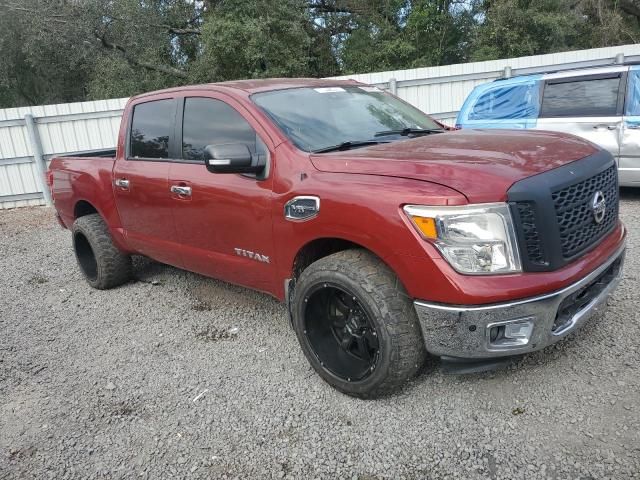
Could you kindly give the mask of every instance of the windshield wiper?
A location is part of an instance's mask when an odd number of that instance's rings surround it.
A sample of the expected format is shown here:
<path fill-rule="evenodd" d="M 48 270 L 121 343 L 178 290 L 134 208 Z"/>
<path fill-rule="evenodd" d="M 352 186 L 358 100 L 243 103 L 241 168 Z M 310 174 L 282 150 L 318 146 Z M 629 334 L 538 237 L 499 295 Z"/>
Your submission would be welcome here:
<path fill-rule="evenodd" d="M 444 129 L 440 128 L 427 129 L 413 128 L 406 128 L 402 129 L 383 131 L 378 132 L 373 136 L 375 137 L 391 135 L 399 135 L 403 136 L 416 135 L 436 133 L 440 133 L 444 132 Z"/>
<path fill-rule="evenodd" d="M 374 140 L 366 140 L 362 141 L 346 141 L 339 144 L 311 151 L 314 153 L 323 153 L 335 151 L 349 150 L 349 149 L 363 146 L 379 144 L 384 143 L 389 143 L 388 141 Z"/>

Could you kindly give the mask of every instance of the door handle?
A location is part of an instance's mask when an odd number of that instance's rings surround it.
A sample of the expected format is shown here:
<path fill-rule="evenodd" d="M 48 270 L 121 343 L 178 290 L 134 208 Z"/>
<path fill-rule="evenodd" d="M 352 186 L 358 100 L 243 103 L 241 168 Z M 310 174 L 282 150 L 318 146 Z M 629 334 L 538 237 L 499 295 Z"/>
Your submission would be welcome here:
<path fill-rule="evenodd" d="M 636 123 L 632 124 L 631 123 L 627 123 L 626 125 L 626 129 L 636 130 L 640 130 L 640 123 Z"/>
<path fill-rule="evenodd" d="M 114 183 L 115 183 L 116 186 L 121 188 L 124 189 L 129 189 L 130 183 L 130 181 L 126 179 L 116 179 Z"/>
<path fill-rule="evenodd" d="M 593 127 L 593 129 L 600 130 L 600 129 L 615 130 L 617 129 L 617 124 L 610 125 L 602 124 L 598 124 Z"/>
<path fill-rule="evenodd" d="M 186 186 L 172 185 L 170 189 L 172 193 L 176 194 L 180 196 L 190 197 L 192 193 L 192 191 L 191 187 Z"/>

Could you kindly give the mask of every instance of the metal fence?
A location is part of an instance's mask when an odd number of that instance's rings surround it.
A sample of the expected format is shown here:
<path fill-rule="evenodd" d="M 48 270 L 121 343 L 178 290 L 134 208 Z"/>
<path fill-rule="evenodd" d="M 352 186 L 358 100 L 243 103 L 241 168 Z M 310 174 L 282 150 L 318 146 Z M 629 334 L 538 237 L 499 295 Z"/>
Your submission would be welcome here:
<path fill-rule="evenodd" d="M 356 80 L 388 89 L 415 106 L 446 124 L 453 125 L 458 112 L 467 96 L 475 86 L 506 76 L 512 76 L 566 70 L 586 67 L 610 65 L 616 61 L 640 61 L 640 44 L 628 45 L 523 57 L 445 66 L 342 76 L 335 78 Z"/>
<path fill-rule="evenodd" d="M 46 204 L 44 178 L 47 162 L 53 156 L 115 147 L 121 114 L 127 98 L 107 100 L 0 110 L 0 209 Z M 446 123 L 453 125 L 458 110 L 469 93 L 476 85 L 508 75 L 515 75 L 611 64 L 622 59 L 640 61 L 640 44 L 630 45 L 472 63 L 345 76 L 333 78 L 351 78 L 388 89 L 419 108 Z"/>
<path fill-rule="evenodd" d="M 44 182 L 44 173 L 49 159 L 56 155 L 74 153 L 97 149 L 114 148 L 118 132 L 121 114 L 127 99 L 120 99 L 7 109 L 0 110 L 0 209 L 44 204 L 46 200 L 43 193 L 47 191 Z"/>

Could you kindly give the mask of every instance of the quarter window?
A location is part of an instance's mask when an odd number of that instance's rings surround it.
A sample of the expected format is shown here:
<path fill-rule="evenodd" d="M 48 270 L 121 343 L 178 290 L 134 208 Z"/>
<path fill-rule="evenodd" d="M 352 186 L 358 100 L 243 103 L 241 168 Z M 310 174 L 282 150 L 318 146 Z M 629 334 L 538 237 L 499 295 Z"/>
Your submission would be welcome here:
<path fill-rule="evenodd" d="M 131 152 L 130 156 L 134 158 L 160 158 L 165 159 L 169 157 L 169 142 L 174 116 L 174 101 L 171 99 L 165 99 L 139 104 L 134 107 L 131 131 Z"/>
<path fill-rule="evenodd" d="M 618 108 L 618 99 L 620 83 L 620 76 L 613 78 L 587 79 L 572 81 L 548 82 L 544 89 L 541 112 L 540 117 L 567 117 L 590 116 L 616 116 Z"/>
<path fill-rule="evenodd" d="M 195 97 L 186 99 L 185 103 L 183 125 L 183 140 L 182 147 L 184 159 L 205 161 L 205 149 L 207 145 L 228 144 L 246 144 L 252 153 L 265 148 L 256 133 L 247 121 L 234 109 L 227 104 L 219 100 Z M 265 153 L 261 151 L 257 153 Z"/>

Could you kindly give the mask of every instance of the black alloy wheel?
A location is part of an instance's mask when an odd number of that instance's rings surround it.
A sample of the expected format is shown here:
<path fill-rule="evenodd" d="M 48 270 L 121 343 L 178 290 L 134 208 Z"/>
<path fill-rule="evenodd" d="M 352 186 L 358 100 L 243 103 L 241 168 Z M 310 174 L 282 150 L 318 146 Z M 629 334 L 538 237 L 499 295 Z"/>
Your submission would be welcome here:
<path fill-rule="evenodd" d="M 396 391 L 419 371 L 427 355 L 413 302 L 392 270 L 375 255 L 363 249 L 352 249 L 335 253 L 317 260 L 303 270 L 295 282 L 290 305 L 292 324 L 304 353 L 312 367 L 326 382 L 341 392 L 361 398 L 371 399 Z"/>
<path fill-rule="evenodd" d="M 365 309 L 355 296 L 338 285 L 325 283 L 317 286 L 306 299 L 305 326 L 304 333 L 309 344 L 321 365 L 342 380 L 351 381 L 362 380 L 373 373 L 379 356 L 379 342 L 378 335 Z"/>

